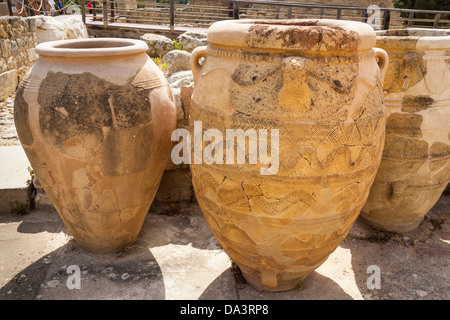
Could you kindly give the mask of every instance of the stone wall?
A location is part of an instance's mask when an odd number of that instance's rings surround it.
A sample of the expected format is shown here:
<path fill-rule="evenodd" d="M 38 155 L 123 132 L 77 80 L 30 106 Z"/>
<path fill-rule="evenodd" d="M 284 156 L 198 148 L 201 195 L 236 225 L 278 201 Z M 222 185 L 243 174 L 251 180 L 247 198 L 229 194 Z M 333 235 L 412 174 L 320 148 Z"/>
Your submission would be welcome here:
<path fill-rule="evenodd" d="M 53 17 L 43 16 L 37 16 L 26 18 L 20 17 L 0 16 L 0 100 L 14 93 L 18 84 L 29 69 L 38 58 L 34 48 L 39 43 L 48 41 L 81 38 L 88 38 L 87 29 L 81 21 L 69 18 L 63 21 L 59 21 Z"/>
<path fill-rule="evenodd" d="M 34 48 L 37 43 L 35 20 L 26 19 L 18 17 L 1 16 L 0 19 L 0 100 L 15 92 L 18 83 L 28 70 L 37 58 Z"/>

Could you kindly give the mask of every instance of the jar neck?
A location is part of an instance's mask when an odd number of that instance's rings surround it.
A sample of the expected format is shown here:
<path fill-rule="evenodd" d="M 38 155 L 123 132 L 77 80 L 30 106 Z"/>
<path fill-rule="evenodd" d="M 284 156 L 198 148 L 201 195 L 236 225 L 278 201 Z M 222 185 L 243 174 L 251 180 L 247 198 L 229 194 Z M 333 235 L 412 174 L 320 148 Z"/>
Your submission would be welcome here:
<path fill-rule="evenodd" d="M 227 59 L 235 59 L 253 62 L 257 62 L 261 61 L 268 62 L 276 62 L 290 56 L 300 56 L 316 60 L 339 60 L 340 63 L 353 63 L 367 59 L 374 58 L 374 50 L 370 49 L 363 52 L 324 52 L 310 51 L 288 50 L 270 50 L 243 48 L 215 45 L 209 45 L 206 50 L 208 56 L 210 56 Z"/>

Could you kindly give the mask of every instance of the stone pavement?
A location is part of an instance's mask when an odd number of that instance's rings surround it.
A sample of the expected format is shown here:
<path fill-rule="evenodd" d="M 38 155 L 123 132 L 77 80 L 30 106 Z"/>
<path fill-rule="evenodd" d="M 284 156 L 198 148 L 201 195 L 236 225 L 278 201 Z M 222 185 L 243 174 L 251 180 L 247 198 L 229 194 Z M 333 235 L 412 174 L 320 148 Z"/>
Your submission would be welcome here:
<path fill-rule="evenodd" d="M 438 203 L 430 212 L 418 230 L 404 235 L 399 235 L 373 230 L 358 220 L 347 237 L 325 263 L 310 275 L 298 289 L 279 293 L 260 292 L 246 283 L 211 234 L 196 202 L 175 204 L 153 203 L 137 242 L 119 254 L 94 255 L 84 252 L 72 239 L 56 212 L 52 209 L 32 211 L 24 215 L 7 213 L 0 215 L 0 300 L 12 299 L 63 300 L 89 299 L 188 300 L 216 299 L 225 300 L 311 300 L 383 299 L 412 300 L 418 299 L 445 300 L 450 299 L 449 262 L 450 250 L 449 195 L 443 195 Z M 366 282 L 372 283 L 368 270 L 373 265 L 378 266 L 381 274 L 380 289 L 369 290 Z M 73 276 L 73 266 L 78 267 L 80 276 L 80 288 L 69 289 L 77 284 Z"/>
<path fill-rule="evenodd" d="M 25 205 L 28 201 L 28 185 L 31 180 L 31 167 L 23 149 L 20 145 L 16 146 L 4 146 L 0 147 L 0 214 L 4 213 L 8 213 L 12 210 L 20 210 L 21 206 Z"/>
<path fill-rule="evenodd" d="M 231 262 L 211 233 L 196 202 L 155 202 L 150 209 L 141 233 L 135 244 L 120 253 L 105 255 L 94 255 L 84 252 L 73 240 L 53 207 L 40 205 L 26 214 L 20 215 L 22 206 L 27 200 L 27 181 L 30 177 L 28 161 L 20 145 L 12 146 L 2 145 L 0 149 L 0 300 L 20 299 L 51 300 L 137 299 L 154 300 L 310 300 L 385 299 L 408 300 L 424 299 L 429 300 L 450 300 L 450 194 L 445 192 L 417 230 L 406 234 L 396 234 L 378 231 L 357 220 L 348 236 L 322 266 L 315 270 L 299 288 L 279 293 L 260 292 L 246 283 L 239 271 Z M 371 280 L 373 266 L 380 269 L 380 289 L 369 289 L 367 283 L 374 284 Z M 78 269 L 80 276 L 80 289 L 75 288 L 77 283 L 74 279 Z"/>

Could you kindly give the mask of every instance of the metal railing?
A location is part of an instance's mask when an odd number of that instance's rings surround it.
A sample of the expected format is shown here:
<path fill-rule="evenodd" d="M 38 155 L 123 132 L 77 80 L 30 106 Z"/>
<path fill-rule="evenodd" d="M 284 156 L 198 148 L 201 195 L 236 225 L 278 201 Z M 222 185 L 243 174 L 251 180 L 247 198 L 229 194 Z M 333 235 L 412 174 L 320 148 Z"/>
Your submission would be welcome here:
<path fill-rule="evenodd" d="M 393 23 L 398 26 L 412 27 L 416 26 L 434 28 L 450 28 L 450 11 L 440 11 L 422 10 L 389 8 L 379 8 L 374 6 L 366 7 L 362 7 L 335 5 L 324 5 L 290 2 L 247 0 L 230 0 L 233 5 L 233 15 L 235 19 L 239 19 L 241 10 L 239 8 L 241 4 L 250 4 L 264 6 L 272 6 L 273 18 L 277 19 L 281 18 L 292 19 L 295 8 L 309 8 L 311 16 L 302 15 L 301 18 L 318 18 L 341 19 L 360 21 L 368 23 L 370 18 L 373 25 L 378 25 L 380 29 L 388 30 Z M 415 16 L 419 14 L 425 14 L 429 16 L 433 16 L 433 18 L 422 18 Z M 284 16 L 281 8 L 285 8 Z M 392 17 L 395 13 L 398 17 Z M 407 18 L 401 16 L 407 14 Z"/>
<path fill-rule="evenodd" d="M 439 11 L 370 7 L 345 6 L 341 5 L 326 5 L 314 3 L 302 3 L 289 1 L 271 0 L 216 0 L 202 1 L 203 5 L 191 4 L 176 4 L 174 0 L 168 0 L 168 3 L 160 3 L 153 0 L 138 0 L 134 1 L 122 0 L 81 0 L 82 21 L 103 21 L 104 26 L 118 22 L 124 22 L 141 24 L 168 25 L 172 31 L 175 26 L 209 27 L 213 22 L 222 20 L 247 18 L 258 19 L 323 19 L 321 18 L 351 20 L 369 23 L 376 29 L 382 29 L 386 30 L 393 27 L 450 28 L 450 11 Z M 86 5 L 91 2 L 91 8 Z M 11 0 L 7 0 L 9 5 Z"/>

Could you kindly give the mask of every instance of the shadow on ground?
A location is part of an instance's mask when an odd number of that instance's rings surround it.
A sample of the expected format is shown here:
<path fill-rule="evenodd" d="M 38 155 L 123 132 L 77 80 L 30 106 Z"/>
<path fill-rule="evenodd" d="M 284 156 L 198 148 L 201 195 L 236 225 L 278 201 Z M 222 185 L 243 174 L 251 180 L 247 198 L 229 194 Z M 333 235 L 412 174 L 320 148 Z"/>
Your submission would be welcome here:
<path fill-rule="evenodd" d="M 340 246 L 351 251 L 351 263 L 355 276 L 355 281 L 364 299 L 421 299 L 446 300 L 450 298 L 449 276 L 448 272 L 450 265 L 450 226 L 448 222 L 450 218 L 450 194 L 443 194 L 437 204 L 429 211 L 420 225 L 416 230 L 401 234 L 377 230 L 372 228 L 362 237 L 347 238 Z M 369 289 L 367 285 L 375 285 L 374 278 L 375 273 L 367 268 L 371 266 L 379 267 L 380 274 L 380 288 Z"/>
<path fill-rule="evenodd" d="M 138 239 L 133 245 L 116 254 L 104 255 L 94 255 L 84 252 L 70 236 L 61 220 L 55 211 L 31 212 L 23 216 L 0 215 L 0 286 L 0 300 L 19 299 L 109 299 L 194 300 L 198 299 L 245 300 L 300 300 L 397 299 L 449 299 L 449 282 L 450 224 L 445 222 L 449 217 L 450 198 L 446 194 L 429 213 L 419 229 L 411 233 L 400 235 L 377 231 L 366 226 L 361 229 L 361 221 L 357 221 L 349 235 L 323 265 L 310 274 L 300 287 L 286 292 L 274 293 L 258 291 L 245 281 L 220 247 L 206 224 L 198 204 L 194 203 L 173 204 L 155 203 L 151 208 Z M 371 274 L 367 273 L 367 268 L 372 265 L 379 266 L 381 274 L 381 289 L 368 290 L 367 281 Z M 69 290 L 67 283 L 74 279 L 67 269 L 74 265 L 80 267 L 81 288 Z"/>
<path fill-rule="evenodd" d="M 54 251 L 44 256 L 21 271 L 9 282 L 0 289 L 0 299 L 26 299 L 148 299 L 165 299 L 164 284 L 160 268 L 157 262 L 149 250 L 144 250 L 140 248 L 112 255 L 92 255 L 84 252 L 73 240 L 69 240 L 66 244 Z M 68 272 L 70 266 L 78 266 L 80 271 L 80 289 L 69 289 L 75 283 L 73 271 Z"/>

